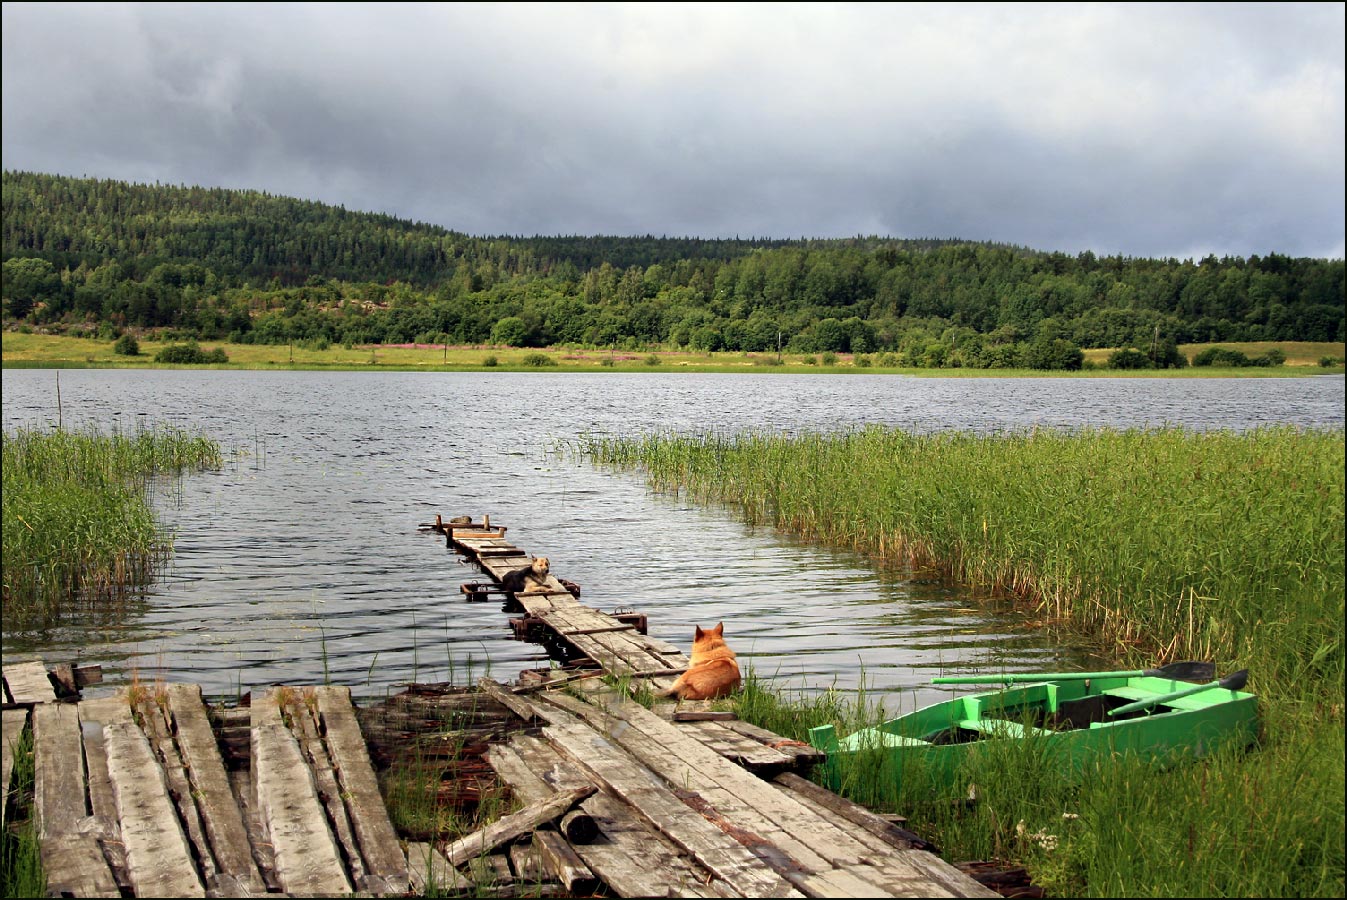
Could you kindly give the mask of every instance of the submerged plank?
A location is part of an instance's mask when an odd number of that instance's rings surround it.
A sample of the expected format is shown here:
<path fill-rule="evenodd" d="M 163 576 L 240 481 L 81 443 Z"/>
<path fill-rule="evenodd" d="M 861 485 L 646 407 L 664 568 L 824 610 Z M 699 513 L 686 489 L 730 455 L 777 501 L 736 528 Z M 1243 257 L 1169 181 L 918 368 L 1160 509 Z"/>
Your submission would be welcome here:
<path fill-rule="evenodd" d="M 337 847 L 318 798 L 313 778 L 294 737 L 283 723 L 274 690 L 252 700 L 252 765 L 259 812 L 271 838 L 278 880 L 285 891 L 294 894 L 344 894 L 352 891 Z"/>

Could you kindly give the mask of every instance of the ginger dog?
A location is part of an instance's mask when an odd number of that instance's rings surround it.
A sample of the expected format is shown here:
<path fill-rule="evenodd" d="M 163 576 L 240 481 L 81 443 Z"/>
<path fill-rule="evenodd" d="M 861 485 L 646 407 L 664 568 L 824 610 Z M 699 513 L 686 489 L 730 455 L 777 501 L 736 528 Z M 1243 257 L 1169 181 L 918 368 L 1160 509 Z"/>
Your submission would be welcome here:
<path fill-rule="evenodd" d="M 700 626 L 696 626 L 689 667 L 663 695 L 690 700 L 714 699 L 726 696 L 740 686 L 741 678 L 735 654 L 726 644 L 723 638 L 723 621 L 713 629 L 703 630 Z"/>

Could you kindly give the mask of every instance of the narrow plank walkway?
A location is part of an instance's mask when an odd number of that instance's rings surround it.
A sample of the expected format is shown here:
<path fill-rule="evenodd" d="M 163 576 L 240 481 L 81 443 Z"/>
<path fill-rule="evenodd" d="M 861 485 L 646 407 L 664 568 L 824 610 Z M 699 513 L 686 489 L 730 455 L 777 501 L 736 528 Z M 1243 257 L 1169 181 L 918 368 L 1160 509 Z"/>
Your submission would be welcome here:
<path fill-rule="evenodd" d="M 925 842 L 797 775 L 822 757 L 817 751 L 740 721 L 712 720 L 705 714 L 677 722 L 683 704 L 657 703 L 653 710 L 582 672 L 549 676 L 554 680 L 513 687 L 482 679 L 482 690 L 542 729 L 540 737 L 520 733 L 489 751 L 489 762 L 522 802 L 541 803 L 550 795 L 590 784 L 600 791 L 580 804 L 601 837 L 570 842 L 576 861 L 620 896 L 859 897 L 984 897 L 997 895 L 925 849 Z M 506 596 L 574 654 L 597 662 L 604 673 L 662 689 L 689 663 L 678 648 L 639 633 L 631 624 L 585 606 L 551 574 L 540 589 Z M 508 572 L 529 565 L 533 557 L 504 540 L 504 529 L 464 523 L 447 526 L 440 518 L 436 529 L 498 583 Z M 561 865 L 552 861 L 550 875 L 565 883 Z M 546 868 L 550 856 L 538 854 Z"/>

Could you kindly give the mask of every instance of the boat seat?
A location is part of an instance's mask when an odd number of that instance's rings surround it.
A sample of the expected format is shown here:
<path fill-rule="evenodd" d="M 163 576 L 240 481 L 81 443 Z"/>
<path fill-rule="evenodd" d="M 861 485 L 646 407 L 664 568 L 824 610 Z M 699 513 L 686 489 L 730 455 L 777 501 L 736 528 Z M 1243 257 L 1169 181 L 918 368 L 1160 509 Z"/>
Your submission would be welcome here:
<path fill-rule="evenodd" d="M 1022 738 L 1032 736 L 1044 736 L 1054 734 L 1055 732 L 1030 726 L 1027 727 L 1018 722 L 1000 719 L 986 720 L 974 720 L 970 719 L 957 722 L 958 728 L 989 734 L 1014 738 Z"/>
<path fill-rule="evenodd" d="M 1209 696 L 1204 699 L 1202 694 L 1196 694 L 1171 700 L 1158 705 L 1158 708 L 1166 708 L 1184 710 L 1208 709 L 1211 705 Z M 1146 699 L 1156 696 L 1155 692 L 1124 686 L 1103 690 L 1101 694 L 1126 700 L 1130 702 Z M 1213 689 L 1213 693 L 1220 694 L 1219 690 Z"/>

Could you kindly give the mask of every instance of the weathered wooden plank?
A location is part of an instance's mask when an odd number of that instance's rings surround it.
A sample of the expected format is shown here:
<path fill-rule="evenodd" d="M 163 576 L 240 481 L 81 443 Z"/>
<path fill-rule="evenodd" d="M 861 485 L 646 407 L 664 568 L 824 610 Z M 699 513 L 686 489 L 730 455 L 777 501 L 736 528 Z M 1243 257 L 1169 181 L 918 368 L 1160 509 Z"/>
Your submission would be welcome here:
<path fill-rule="evenodd" d="M 473 858 L 488 854 L 497 847 L 544 823 L 560 817 L 573 806 L 593 793 L 594 787 L 590 786 L 583 789 L 561 792 L 547 799 L 530 805 L 454 842 L 447 847 L 444 855 L 451 865 L 458 866 Z"/>
<path fill-rule="evenodd" d="M 6 664 L 3 669 L 3 677 L 12 701 L 16 703 L 42 703 L 55 700 L 56 694 L 44 664 L 40 660 Z"/>
<path fill-rule="evenodd" d="M 296 894 L 343 894 L 352 891 L 335 841 L 321 808 L 312 776 L 294 737 L 283 723 L 274 690 L 252 699 L 252 768 L 259 810 L 271 839 L 278 879 L 285 892 Z"/>
<path fill-rule="evenodd" d="M 231 792 L 234 797 L 248 833 L 249 841 L 268 893 L 284 894 L 276 869 L 273 846 L 262 815 L 256 801 L 256 791 L 250 771 L 229 770 L 227 774 Z M 250 713 L 250 709 L 243 708 L 243 712 Z"/>
<path fill-rule="evenodd" d="M 430 844 L 419 842 L 407 842 L 407 867 L 412 888 L 418 895 L 427 896 L 452 891 L 470 891 L 473 886 L 455 867 L 451 866 L 441 853 Z"/>
<path fill-rule="evenodd" d="M 726 728 L 756 741 L 793 758 L 797 769 L 808 767 L 826 760 L 826 754 L 804 743 L 785 738 L 770 731 L 741 720 L 733 720 L 720 723 Z"/>
<path fill-rule="evenodd" d="M 128 721 L 103 722 L 108 770 L 117 807 L 129 875 L 138 897 L 205 897 L 204 885 L 193 861 L 190 847 L 169 792 L 164 773 L 146 737 L 137 725 Z"/>
<path fill-rule="evenodd" d="M 752 853 L 682 803 L 656 777 L 587 726 L 557 723 L 544 729 L 544 734 L 561 752 L 626 801 L 647 821 L 692 855 L 699 863 L 745 897 L 795 896 L 795 892 L 775 873 L 758 863 Z"/>
<path fill-rule="evenodd" d="M 333 766 L 311 710 L 311 705 L 316 703 L 312 688 L 287 690 L 278 694 L 278 700 L 283 703 L 283 712 L 288 715 L 291 733 L 295 736 L 310 768 L 319 799 L 327 813 L 327 823 L 335 837 L 348 869 L 347 873 L 358 890 L 365 890 L 368 877 L 352 826 L 347 813 Z"/>
<path fill-rule="evenodd" d="M 375 893 L 405 893 L 409 884 L 406 860 L 380 792 L 376 776 L 352 705 L 348 687 L 321 686 L 316 688 L 318 711 L 322 718 L 326 740 L 342 789 L 342 795 L 359 841 L 369 880 L 368 889 Z"/>
<path fill-rule="evenodd" d="M 554 790 L 541 780 L 509 745 L 498 744 L 490 747 L 484 757 L 503 783 L 509 786 L 514 796 L 526 805 L 546 800 L 554 794 Z"/>
<path fill-rule="evenodd" d="M 790 881 L 810 896 L 824 898 L 850 898 L 862 897 L 879 899 L 900 896 L 889 892 L 875 883 L 863 867 L 856 866 L 805 875 L 795 875 L 790 877 Z"/>
<path fill-rule="evenodd" d="M 120 897 L 121 893 L 109 869 L 97 839 L 93 834 L 68 834 L 44 838 L 41 842 L 40 853 L 48 896 L 93 897 Z"/>
<path fill-rule="evenodd" d="M 704 796 L 715 787 L 726 792 L 718 797 L 717 812 L 735 825 L 757 835 L 781 833 L 780 849 L 799 863 L 810 866 L 855 864 L 866 852 L 864 846 L 814 814 L 810 810 L 724 758 L 679 729 L 635 703 L 591 694 L 589 699 L 602 701 L 603 710 L 586 711 L 584 702 L 567 696 L 548 696 L 546 700 L 585 717 L 609 716 L 621 724 L 608 727 L 616 742 L 673 786 L 689 785 Z M 783 861 L 770 857 L 768 861 L 783 871 L 789 868 Z"/>
<path fill-rule="evenodd" d="M 867 809 L 793 773 L 783 773 L 772 779 L 780 788 L 788 791 L 817 808 L 826 809 L 893 847 L 905 850 L 909 849 L 934 850 L 933 845 L 911 832 L 901 828 Z"/>
<path fill-rule="evenodd" d="M 176 806 L 179 822 L 183 827 L 199 864 L 204 884 L 213 884 L 218 873 L 202 819 L 200 815 L 185 764 L 174 741 L 164 707 L 167 703 L 166 687 L 158 687 L 152 696 L 147 692 L 142 694 L 137 705 L 141 730 L 146 736 L 161 768 L 171 799 Z"/>
<path fill-rule="evenodd" d="M 539 828 L 533 835 L 534 845 L 538 850 L 544 869 L 572 895 L 584 895 L 592 893 L 597 884 L 597 879 L 559 832 L 545 828 Z"/>
<path fill-rule="evenodd" d="M 217 871 L 215 880 L 219 887 L 231 886 L 253 894 L 265 892 L 266 887 L 252 853 L 243 816 L 235 802 L 215 737 L 209 721 L 199 686 L 195 685 L 173 684 L 167 686 L 166 692 L 179 750 L 186 767 L 210 844 Z M 208 887 L 217 887 L 208 877 Z"/>
<path fill-rule="evenodd" d="M 0 730 L 0 745 L 3 749 L 3 762 L 0 771 L 0 828 L 3 828 L 11 778 L 15 761 L 15 750 L 21 739 L 27 720 L 27 710 L 3 710 L 2 732 Z"/>
<path fill-rule="evenodd" d="M 84 787 L 85 771 L 77 709 L 73 705 L 44 703 L 33 708 L 35 786 L 35 802 L 39 825 L 39 834 L 42 839 L 76 833 L 87 812 Z"/>
<path fill-rule="evenodd" d="M 752 771 L 769 770 L 779 771 L 793 765 L 793 758 L 725 727 L 721 721 L 692 721 L 678 724 L 679 730 L 693 737 L 722 756 Z"/>
<path fill-rule="evenodd" d="M 103 852 L 116 882 L 128 897 L 133 891 L 120 830 L 119 818 L 108 769 L 103 723 L 117 721 L 131 721 L 131 714 L 125 694 L 82 701 L 77 708 L 81 726 L 81 732 L 87 772 L 88 793 L 91 810 L 91 833 L 100 839 Z"/>
<path fill-rule="evenodd" d="M 637 816 L 633 809 L 620 801 L 601 793 L 584 801 L 581 807 L 594 818 L 602 834 L 601 840 L 574 848 L 582 860 L 612 891 L 623 897 L 714 897 L 735 895 L 730 887 L 688 858 L 678 846 Z"/>
<path fill-rule="evenodd" d="M 548 879 L 548 873 L 544 868 L 540 852 L 534 843 L 517 843 L 509 846 L 508 855 L 515 879 L 520 882 L 530 885 L 537 885 Z"/>

